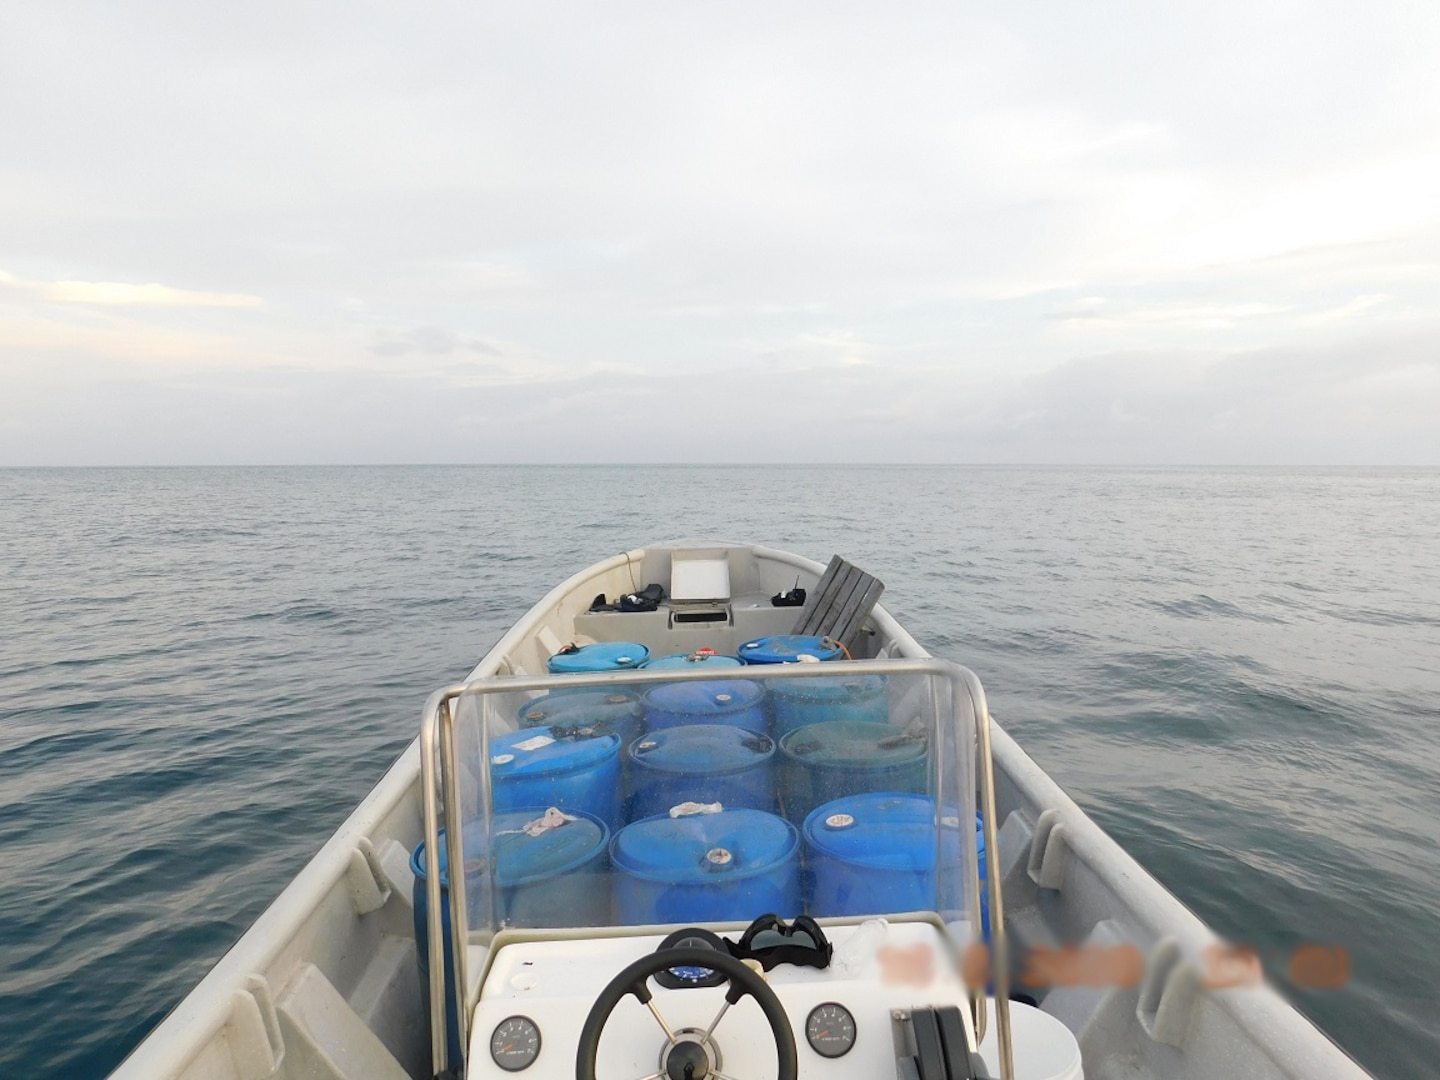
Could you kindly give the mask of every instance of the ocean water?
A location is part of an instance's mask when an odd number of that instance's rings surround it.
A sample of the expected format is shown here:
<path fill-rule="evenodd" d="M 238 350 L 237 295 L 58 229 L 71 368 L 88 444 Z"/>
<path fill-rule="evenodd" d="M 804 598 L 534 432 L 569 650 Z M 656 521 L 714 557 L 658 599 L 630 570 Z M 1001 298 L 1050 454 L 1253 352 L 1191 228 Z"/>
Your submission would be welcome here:
<path fill-rule="evenodd" d="M 839 551 L 887 581 L 885 603 L 931 652 L 970 665 L 985 683 L 996 719 L 1143 865 L 1220 933 L 1259 949 L 1280 990 L 1379 1077 L 1437 1076 L 1440 938 L 1440 471 L 835 467 L 586 467 L 0 470 L 0 1077 L 101 1077 L 157 1023 L 290 880 L 414 736 L 427 690 L 458 677 L 547 589 L 590 562 L 649 541 L 696 534 L 759 541 L 824 560 Z M 1343 990 L 1297 989 L 1275 959 L 1303 941 L 1345 947 L 1352 973 Z"/>

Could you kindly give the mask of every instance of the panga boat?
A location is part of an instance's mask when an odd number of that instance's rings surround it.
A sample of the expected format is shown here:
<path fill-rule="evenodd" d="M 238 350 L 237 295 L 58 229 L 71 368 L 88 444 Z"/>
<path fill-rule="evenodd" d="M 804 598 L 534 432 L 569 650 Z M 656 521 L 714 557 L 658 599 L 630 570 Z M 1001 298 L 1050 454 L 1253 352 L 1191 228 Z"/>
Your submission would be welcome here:
<path fill-rule="evenodd" d="M 827 568 L 789 553 L 747 544 L 674 542 L 619 554 L 576 575 L 540 601 L 461 682 L 429 697 L 419 737 L 290 886 L 113 1075 L 128 1080 L 400 1080 L 447 1075 L 701 1080 L 1075 1078 L 1347 1078 L 1367 1075 L 1261 980 L 1253 956 L 1227 946 L 1106 836 L 989 717 L 980 683 L 967 669 L 931 657 L 877 602 L 879 582 L 838 559 Z"/>

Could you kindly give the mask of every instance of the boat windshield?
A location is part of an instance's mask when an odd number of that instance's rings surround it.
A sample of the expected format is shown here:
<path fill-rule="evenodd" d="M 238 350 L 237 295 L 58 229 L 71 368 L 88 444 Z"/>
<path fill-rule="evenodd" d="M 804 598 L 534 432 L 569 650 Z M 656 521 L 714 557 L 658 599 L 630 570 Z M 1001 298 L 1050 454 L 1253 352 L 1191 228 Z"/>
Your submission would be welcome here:
<path fill-rule="evenodd" d="M 471 944 L 483 946 L 499 932 L 614 927 L 742 927 L 764 914 L 854 919 L 907 915 L 929 918 L 945 929 L 958 949 L 980 938 L 980 869 L 976 804 L 977 720 L 985 706 L 978 681 L 966 669 L 938 660 L 870 660 L 480 680 L 443 699 L 436 713 L 430 776 L 429 840 L 440 836 L 436 862 L 417 852 L 416 870 L 437 869 L 452 905 L 458 883 Z M 448 852 L 464 853 L 462 881 L 451 883 Z"/>

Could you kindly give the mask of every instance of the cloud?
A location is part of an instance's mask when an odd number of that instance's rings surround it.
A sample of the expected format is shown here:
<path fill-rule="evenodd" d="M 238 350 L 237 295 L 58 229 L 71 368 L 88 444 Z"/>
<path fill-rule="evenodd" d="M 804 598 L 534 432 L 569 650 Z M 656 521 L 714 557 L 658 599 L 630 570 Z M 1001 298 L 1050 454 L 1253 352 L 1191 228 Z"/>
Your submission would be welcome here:
<path fill-rule="evenodd" d="M 0 228 L 10 277 L 0 280 L 0 355 L 10 404 L 0 463 L 51 444 L 27 420 L 93 399 L 126 405 L 72 431 L 52 453 L 110 461 L 138 451 L 181 459 L 410 459 L 417 418 L 453 406 L 466 440 L 423 447 L 425 460 L 543 453 L 615 460 L 683 458 L 709 430 L 726 456 L 888 455 L 898 460 L 1172 460 L 1183 455 L 1374 460 L 1386 445 L 1405 461 L 1432 444 L 1413 417 L 1440 407 L 1420 342 L 1435 342 L 1440 264 L 1439 6 L 1388 1 L 1314 20 L 1242 0 L 1182 0 L 1136 18 L 1053 2 L 989 9 L 935 5 L 913 20 L 859 4 L 640 5 L 576 11 L 442 2 L 422 21 L 379 7 L 338 23 L 319 6 L 259 0 L 234 13 L 142 2 L 136 17 L 24 4 L 8 20 L 0 99 L 7 162 L 0 174 Z M 181 402 L 198 411 L 249 401 L 223 445 L 165 423 Z M 539 448 L 534 423 L 561 432 Z M 276 432 L 303 416 L 304 437 Z"/>
<path fill-rule="evenodd" d="M 1197 301 L 1179 302 L 1131 302 L 1116 304 L 1101 298 L 1086 297 L 1067 308 L 1055 312 L 1048 317 L 1060 322 L 1088 324 L 1085 329 L 1111 329 L 1141 325 L 1166 325 L 1180 330 L 1229 329 L 1244 321 L 1287 313 L 1289 309 L 1281 305 L 1252 302 Z M 1351 303 L 1344 309 L 1349 313 L 1355 313 L 1373 305 L 1358 305 Z"/>
<path fill-rule="evenodd" d="M 419 367 L 337 365 L 323 372 L 289 365 L 249 371 L 234 364 L 152 380 L 112 373 L 70 394 L 63 430 L 43 420 L 41 371 L 10 379 L 0 413 L 0 456 L 16 462 L 76 463 L 88 451 L 71 436 L 83 430 L 95 444 L 117 448 L 107 459 L 117 463 L 356 462 L 926 462 L 1122 464 L 1422 464 L 1440 459 L 1440 433 L 1432 419 L 1440 395 L 1440 333 L 1366 338 L 1309 349 L 1124 352 L 1078 357 L 1037 373 L 1000 377 L 937 362 L 898 364 L 890 347 L 852 333 L 764 342 L 767 351 L 705 369 L 640 372 L 622 365 L 517 364 L 450 353 Z M 139 422 L 158 401 L 169 421 L 148 427 Z M 843 361 L 859 351 L 869 362 L 847 366 Z"/>
<path fill-rule="evenodd" d="M 465 339 L 454 331 L 439 327 L 428 326 L 397 332 L 382 328 L 377 331 L 377 340 L 371 351 L 380 356 L 395 357 L 416 353 L 435 356 L 449 355 L 458 351 L 477 354 L 488 357 L 500 357 L 504 355 L 504 351 L 491 343 L 476 339 Z"/>
<path fill-rule="evenodd" d="M 992 398 L 984 412 L 971 420 L 997 461 L 1022 460 L 1112 464 L 1136 461 L 1139 454 L 1156 464 L 1340 464 L 1423 463 L 1440 459 L 1440 430 L 1433 421 L 1435 403 L 1440 401 L 1440 332 L 1417 335 L 1360 338 L 1325 346 L 1228 352 L 1137 352 L 1080 357 L 1016 384 Z"/>
<path fill-rule="evenodd" d="M 240 308 L 260 307 L 263 302 L 260 297 L 246 294 L 208 292 L 176 288 L 156 283 L 143 284 L 65 280 L 55 281 L 26 281 L 0 270 L 0 285 L 27 292 L 41 299 L 55 303 L 109 306 Z"/>

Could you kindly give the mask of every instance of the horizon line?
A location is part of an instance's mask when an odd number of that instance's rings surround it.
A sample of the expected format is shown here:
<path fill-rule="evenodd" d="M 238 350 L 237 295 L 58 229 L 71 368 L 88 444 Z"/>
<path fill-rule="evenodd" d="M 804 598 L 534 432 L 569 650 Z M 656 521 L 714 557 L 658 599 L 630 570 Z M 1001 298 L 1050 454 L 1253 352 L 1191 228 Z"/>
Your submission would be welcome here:
<path fill-rule="evenodd" d="M 34 470 L 221 469 L 440 468 L 940 468 L 1175 469 L 1440 469 L 1440 463 L 1295 463 L 1151 462 L 1067 462 L 1045 461 L 986 462 L 927 461 L 908 462 L 830 461 L 556 461 L 494 462 L 291 462 L 266 463 L 246 462 L 222 463 L 84 463 L 0 464 L 0 471 Z"/>

